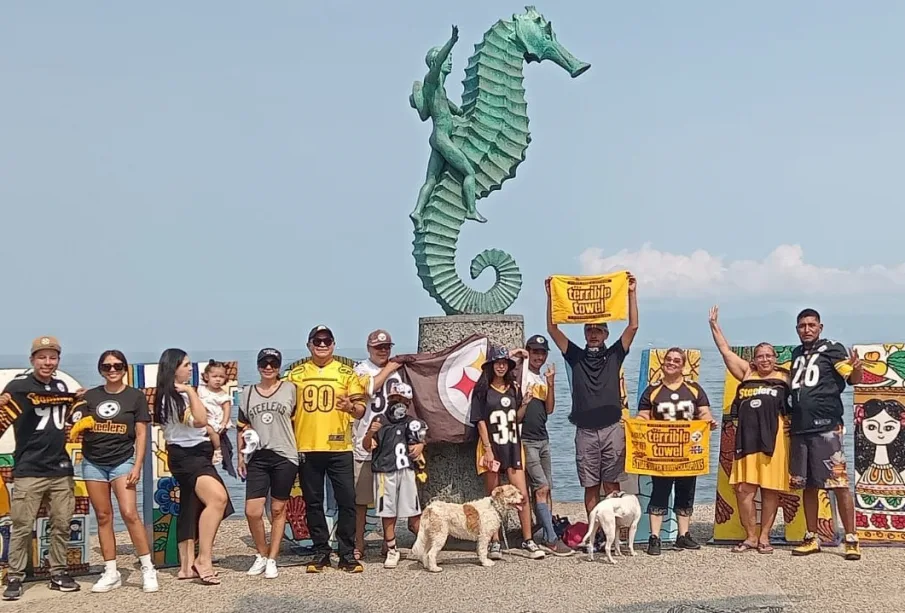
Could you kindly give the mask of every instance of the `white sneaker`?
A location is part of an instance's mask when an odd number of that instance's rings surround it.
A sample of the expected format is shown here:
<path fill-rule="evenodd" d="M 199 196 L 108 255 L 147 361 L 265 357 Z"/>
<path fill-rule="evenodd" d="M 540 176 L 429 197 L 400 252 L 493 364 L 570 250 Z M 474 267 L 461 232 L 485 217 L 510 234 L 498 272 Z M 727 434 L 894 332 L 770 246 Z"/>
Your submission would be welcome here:
<path fill-rule="evenodd" d="M 277 566 L 276 560 L 270 559 L 266 559 L 266 564 L 264 573 L 264 577 L 268 579 L 272 579 L 277 578 L 279 574 Z"/>
<path fill-rule="evenodd" d="M 389 550 L 388 550 L 384 564 L 384 568 L 391 569 L 396 568 L 400 560 L 401 555 L 398 549 L 394 548 Z"/>
<path fill-rule="evenodd" d="M 92 587 L 91 591 L 95 593 L 105 593 L 117 588 L 121 587 L 121 575 L 119 571 L 109 572 L 105 571 L 97 582 Z"/>
<path fill-rule="evenodd" d="M 143 592 L 148 593 L 157 592 L 159 588 L 158 583 L 157 570 L 153 567 L 141 568 L 142 576 L 142 588 Z"/>
<path fill-rule="evenodd" d="M 267 563 L 267 559 L 259 554 L 256 554 L 254 563 L 251 567 L 247 572 L 247 575 L 252 576 L 259 575 L 264 572 Z"/>

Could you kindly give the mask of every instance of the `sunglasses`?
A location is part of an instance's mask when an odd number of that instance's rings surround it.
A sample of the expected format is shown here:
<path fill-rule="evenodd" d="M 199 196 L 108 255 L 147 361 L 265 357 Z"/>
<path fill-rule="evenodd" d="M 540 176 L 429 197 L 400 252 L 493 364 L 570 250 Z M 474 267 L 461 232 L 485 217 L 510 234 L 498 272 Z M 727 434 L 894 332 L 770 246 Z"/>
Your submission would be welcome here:
<path fill-rule="evenodd" d="M 104 372 L 114 372 L 112 371 L 121 372 L 125 370 L 125 364 L 121 362 L 118 362 L 113 364 L 105 363 L 101 365 L 100 369 Z"/>
<path fill-rule="evenodd" d="M 374 350 L 379 351 L 391 351 L 393 345 L 389 344 L 382 344 L 380 345 L 376 345 L 372 347 Z"/>
<path fill-rule="evenodd" d="M 328 337 L 315 337 L 311 342 L 313 346 L 323 347 L 327 347 L 333 344 L 333 339 Z"/>
<path fill-rule="evenodd" d="M 280 362 L 273 360 L 264 360 L 258 364 L 259 368 L 263 369 L 267 368 L 280 369 Z"/>

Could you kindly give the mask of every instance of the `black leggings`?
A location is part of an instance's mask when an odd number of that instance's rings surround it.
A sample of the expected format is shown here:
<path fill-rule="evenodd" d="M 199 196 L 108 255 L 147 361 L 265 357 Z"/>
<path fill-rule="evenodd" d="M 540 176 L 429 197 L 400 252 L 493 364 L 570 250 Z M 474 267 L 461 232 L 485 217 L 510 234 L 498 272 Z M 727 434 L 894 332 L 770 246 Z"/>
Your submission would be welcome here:
<path fill-rule="evenodd" d="M 665 516 L 669 505 L 669 499 L 674 490 L 674 499 L 673 510 L 677 516 L 691 517 L 693 511 L 696 485 L 696 477 L 663 477 L 651 476 L 652 490 L 647 511 L 648 515 Z"/>
<path fill-rule="evenodd" d="M 306 519 L 314 550 L 319 553 L 329 552 L 329 532 L 324 511 L 325 477 L 330 479 L 338 509 L 338 517 L 336 531 L 340 557 L 351 559 L 354 551 L 356 520 L 353 453 L 349 452 L 305 452 L 299 467 L 300 483 L 305 503 Z"/>

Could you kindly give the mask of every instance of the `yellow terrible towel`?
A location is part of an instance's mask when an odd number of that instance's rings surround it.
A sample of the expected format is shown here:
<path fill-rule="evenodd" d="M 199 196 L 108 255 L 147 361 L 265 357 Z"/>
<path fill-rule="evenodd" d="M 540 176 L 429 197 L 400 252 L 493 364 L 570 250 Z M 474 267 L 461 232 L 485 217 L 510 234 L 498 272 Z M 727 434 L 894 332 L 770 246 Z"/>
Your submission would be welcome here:
<path fill-rule="evenodd" d="M 551 277 L 550 287 L 552 316 L 555 324 L 600 323 L 617 320 L 625 320 L 628 316 L 628 271 L 621 271 L 612 274 L 592 276 L 575 276 L 555 275 Z"/>

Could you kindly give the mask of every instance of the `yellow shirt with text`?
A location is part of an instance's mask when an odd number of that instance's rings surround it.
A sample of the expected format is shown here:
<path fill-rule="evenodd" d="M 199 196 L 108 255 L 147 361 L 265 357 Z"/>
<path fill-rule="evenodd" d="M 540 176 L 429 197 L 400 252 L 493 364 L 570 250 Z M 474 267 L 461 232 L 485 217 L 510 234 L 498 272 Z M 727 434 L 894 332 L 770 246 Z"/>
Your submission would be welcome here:
<path fill-rule="evenodd" d="M 337 360 L 333 360 L 322 368 L 310 361 L 297 366 L 287 374 L 286 379 L 298 386 L 297 407 L 293 421 L 298 452 L 316 452 L 320 451 L 341 452 L 353 450 L 352 429 L 353 415 L 336 409 L 336 402 L 339 397 L 347 395 L 352 402 L 364 402 L 366 395 L 366 390 L 361 379 L 357 376 L 352 368 Z"/>

